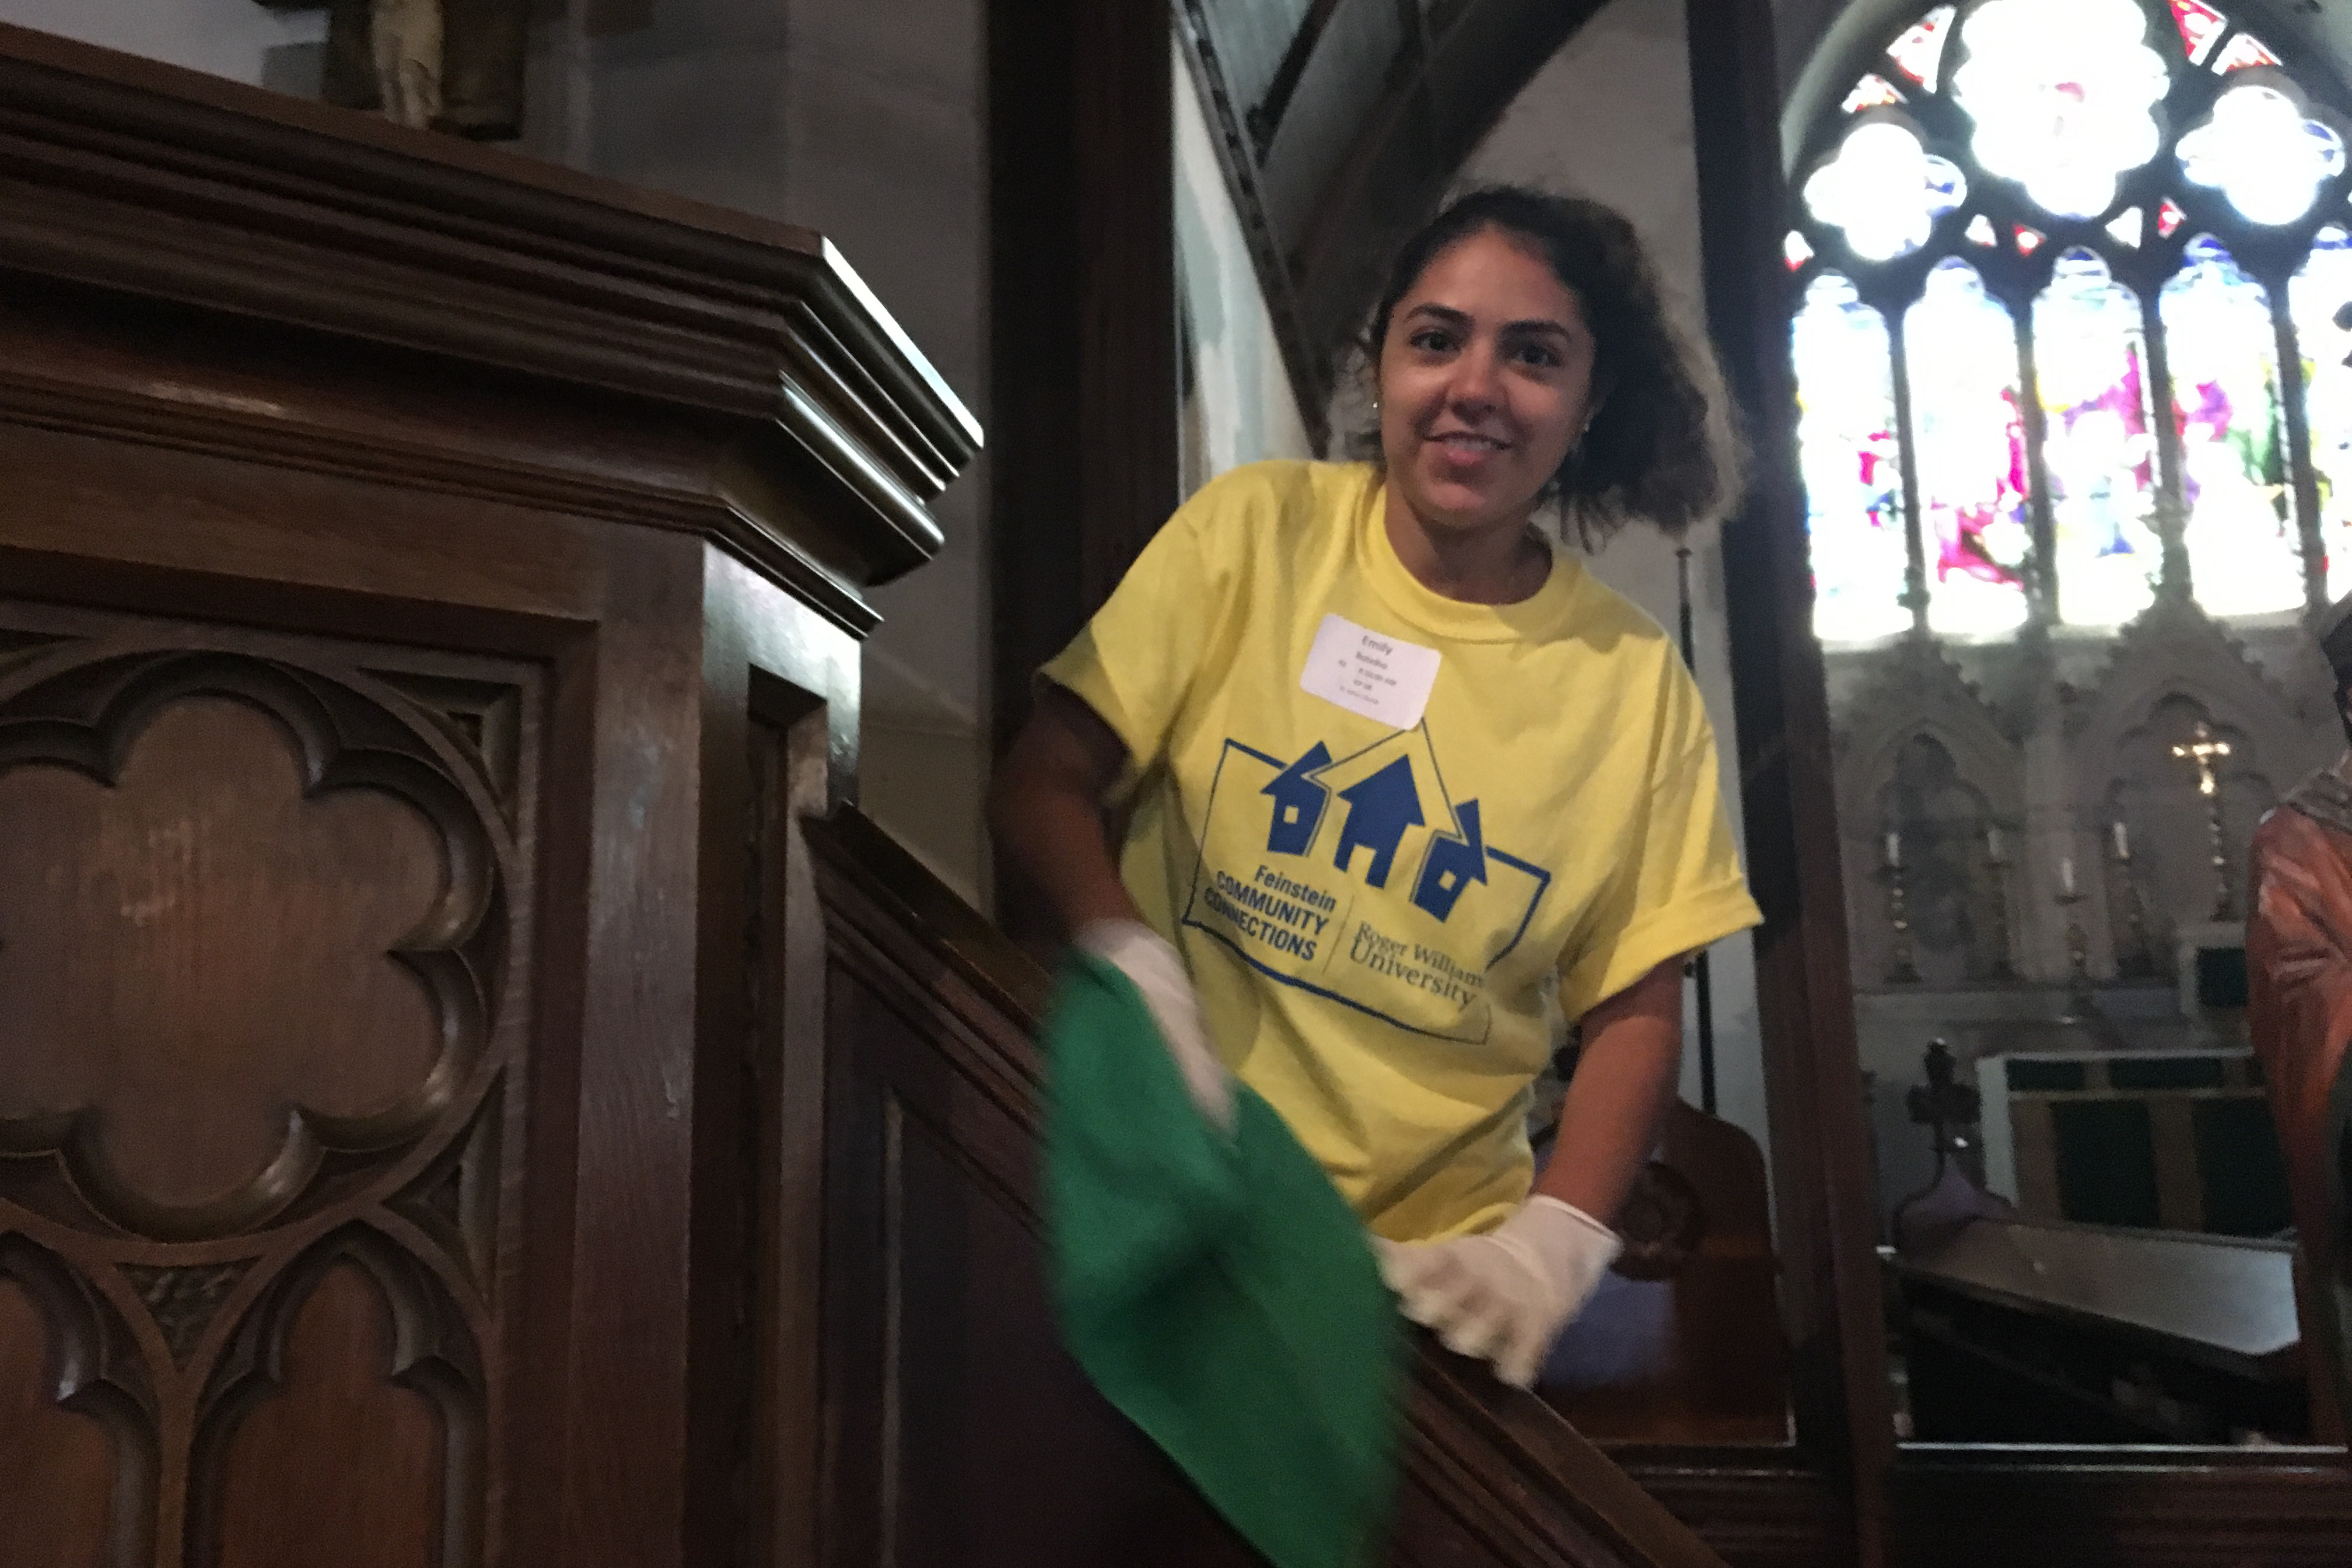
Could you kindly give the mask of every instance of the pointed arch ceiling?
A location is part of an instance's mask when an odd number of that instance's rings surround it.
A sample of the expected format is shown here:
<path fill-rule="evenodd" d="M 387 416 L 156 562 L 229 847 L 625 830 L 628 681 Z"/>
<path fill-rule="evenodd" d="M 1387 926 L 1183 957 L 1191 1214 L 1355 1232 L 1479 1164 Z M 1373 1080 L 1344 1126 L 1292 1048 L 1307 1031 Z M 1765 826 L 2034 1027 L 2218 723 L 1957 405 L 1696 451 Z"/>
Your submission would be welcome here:
<path fill-rule="evenodd" d="M 1301 409 L 1319 439 L 1339 356 L 1376 298 L 1384 260 L 1437 201 L 1481 139 L 1531 77 L 1605 0 L 1175 0 L 1176 26 L 1202 98 Z"/>

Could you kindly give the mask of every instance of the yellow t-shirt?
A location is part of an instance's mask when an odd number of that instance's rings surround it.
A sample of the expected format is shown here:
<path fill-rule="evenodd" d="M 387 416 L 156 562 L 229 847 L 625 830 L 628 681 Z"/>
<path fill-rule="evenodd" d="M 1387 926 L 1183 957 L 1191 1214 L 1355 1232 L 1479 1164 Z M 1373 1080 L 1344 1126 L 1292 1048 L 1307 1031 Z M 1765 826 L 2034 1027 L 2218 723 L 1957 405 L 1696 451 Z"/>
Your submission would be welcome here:
<path fill-rule="evenodd" d="M 1571 1020 L 1667 960 L 1757 923 L 1719 797 L 1715 742 L 1696 688 L 1658 626 L 1561 551 L 1534 597 L 1500 607 L 1450 601 L 1422 585 L 1396 557 L 1382 523 L 1382 485 L 1370 466 L 1289 462 L 1243 467 L 1206 486 L 1158 532 L 1094 621 L 1042 673 L 1082 699 L 1127 744 L 1134 799 L 1121 872 L 1147 919 L 1184 952 L 1220 1054 L 1276 1109 L 1375 1233 L 1405 1241 L 1490 1229 L 1527 1195 L 1533 1169 L 1525 1131 L 1528 1089 L 1553 1046 L 1548 994 Z"/>

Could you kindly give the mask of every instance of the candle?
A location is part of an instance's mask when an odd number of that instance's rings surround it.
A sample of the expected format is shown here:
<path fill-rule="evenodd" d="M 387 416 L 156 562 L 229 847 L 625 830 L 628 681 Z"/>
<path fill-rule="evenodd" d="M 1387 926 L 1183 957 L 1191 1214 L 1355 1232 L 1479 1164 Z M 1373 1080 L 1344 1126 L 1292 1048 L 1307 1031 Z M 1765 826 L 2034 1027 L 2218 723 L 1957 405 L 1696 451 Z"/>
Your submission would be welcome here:
<path fill-rule="evenodd" d="M 1890 868 L 1901 868 L 1901 847 L 1899 832 L 1889 830 L 1885 836 L 1885 864 Z"/>
<path fill-rule="evenodd" d="M 2075 891 L 2074 866 L 2071 857 L 2063 857 L 2061 861 L 2060 871 L 2063 892 L 2071 897 Z"/>
<path fill-rule="evenodd" d="M 2126 828 L 2123 820 L 2117 819 L 2113 824 L 2113 841 L 2116 858 L 2120 861 L 2129 859 L 2129 852 Z"/>
<path fill-rule="evenodd" d="M 2000 831 L 1997 826 L 1988 826 L 1986 836 L 1988 854 L 1989 859 L 1997 864 L 2002 862 L 2002 846 Z"/>

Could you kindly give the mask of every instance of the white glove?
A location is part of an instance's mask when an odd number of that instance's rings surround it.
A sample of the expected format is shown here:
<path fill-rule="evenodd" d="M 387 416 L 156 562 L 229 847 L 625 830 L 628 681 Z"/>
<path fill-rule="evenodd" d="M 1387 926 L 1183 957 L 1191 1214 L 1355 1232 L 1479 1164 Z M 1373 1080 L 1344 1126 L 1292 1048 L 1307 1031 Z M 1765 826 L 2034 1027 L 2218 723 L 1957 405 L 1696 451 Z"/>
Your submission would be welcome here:
<path fill-rule="evenodd" d="M 1231 1133 L 1234 1120 L 1232 1080 L 1211 1044 L 1192 984 L 1177 950 L 1150 928 L 1135 921 L 1092 921 L 1075 932 L 1072 944 L 1116 966 L 1137 987 L 1200 1113 L 1222 1131 Z"/>
<path fill-rule="evenodd" d="M 1532 1196 L 1494 1232 L 1429 1243 L 1395 1243 L 1375 1238 L 1382 1275 L 1407 1318 L 1433 1331 L 1449 1351 L 1491 1361 L 1499 1378 L 1519 1388 L 1530 1387 L 1554 1339 L 1582 1308 L 1622 1246 L 1617 1235 L 1575 1206 L 1547 1195 Z"/>

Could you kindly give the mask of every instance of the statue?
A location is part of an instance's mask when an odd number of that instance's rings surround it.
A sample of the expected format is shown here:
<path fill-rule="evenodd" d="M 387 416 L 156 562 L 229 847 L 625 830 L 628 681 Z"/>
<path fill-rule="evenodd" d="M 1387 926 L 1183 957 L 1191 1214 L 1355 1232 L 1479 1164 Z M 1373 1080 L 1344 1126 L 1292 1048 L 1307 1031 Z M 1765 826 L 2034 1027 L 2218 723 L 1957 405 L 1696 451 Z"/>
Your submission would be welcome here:
<path fill-rule="evenodd" d="M 513 138 L 520 133 L 526 37 L 530 0 L 331 0 L 324 83 L 325 100 L 347 107 L 380 110 L 398 122 L 485 140 Z"/>
<path fill-rule="evenodd" d="M 2303 1257 L 2302 1306 L 2306 1341 L 2322 1351 L 2312 1369 L 2315 1424 L 2332 1402 L 2336 1415 L 2347 1405 L 2346 1364 L 2352 1356 L 2352 1257 L 2347 1250 L 2345 1179 L 2352 1171 L 2352 1077 L 2347 1073 L 2347 1047 L 2352 1047 L 2352 749 L 2341 760 L 2304 782 L 2260 824 L 2252 841 L 2248 904 L 2249 1024 L 2286 1163 Z M 2352 742 L 2352 596 L 2331 608 L 2318 630 L 2336 682 L 2337 711 Z"/>
<path fill-rule="evenodd" d="M 370 17 L 371 42 L 381 104 L 386 116 L 411 128 L 430 129 L 441 117 L 443 107 L 441 76 L 445 48 L 441 0 L 372 0 Z"/>

